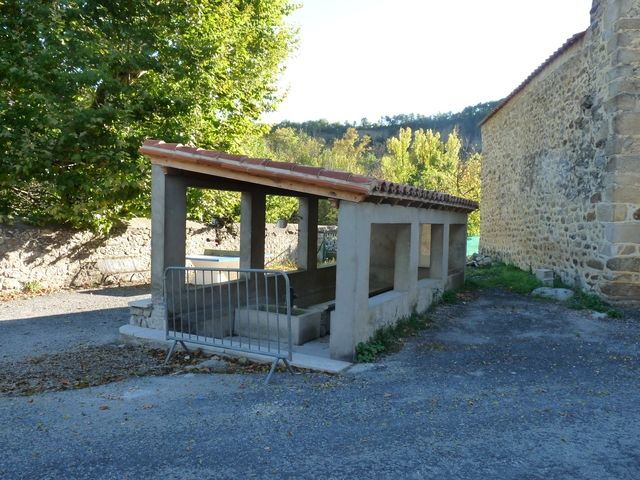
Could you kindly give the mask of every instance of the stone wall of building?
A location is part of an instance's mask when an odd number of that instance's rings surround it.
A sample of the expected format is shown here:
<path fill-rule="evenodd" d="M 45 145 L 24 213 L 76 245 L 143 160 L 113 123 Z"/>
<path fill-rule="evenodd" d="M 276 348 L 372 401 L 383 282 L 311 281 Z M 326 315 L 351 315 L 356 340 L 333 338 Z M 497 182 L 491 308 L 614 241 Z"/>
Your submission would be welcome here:
<path fill-rule="evenodd" d="M 591 25 L 582 37 L 578 37 L 491 115 L 482 125 L 483 145 L 481 251 L 498 257 L 523 269 L 551 268 L 562 281 L 596 293 L 614 302 L 640 304 L 640 5 L 636 0 L 596 0 L 593 4 Z"/>
<path fill-rule="evenodd" d="M 121 228 L 114 229 L 108 237 L 99 237 L 89 232 L 58 229 L 40 228 L 18 224 L 12 226 L 0 225 L 0 291 L 42 287 L 51 288 L 79 287 L 111 284 L 140 283 L 150 282 L 150 251 L 151 225 L 149 219 L 133 219 Z M 194 222 L 187 222 L 187 254 L 203 254 L 206 249 L 239 250 L 239 225 L 218 229 Z M 280 229 L 275 225 L 267 225 L 265 233 L 265 250 L 273 260 L 279 263 L 286 263 L 295 260 L 299 226 L 292 224 Z"/>

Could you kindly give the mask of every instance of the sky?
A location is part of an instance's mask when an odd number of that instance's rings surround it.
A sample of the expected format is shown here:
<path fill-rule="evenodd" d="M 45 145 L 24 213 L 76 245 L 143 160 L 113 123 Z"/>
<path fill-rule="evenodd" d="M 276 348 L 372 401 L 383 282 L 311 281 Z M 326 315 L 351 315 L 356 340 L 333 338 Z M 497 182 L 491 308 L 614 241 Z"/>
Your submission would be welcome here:
<path fill-rule="evenodd" d="M 572 35 L 587 28 L 592 0 L 297 0 L 302 6 L 290 17 L 290 22 L 299 28 L 298 47 L 288 60 L 279 85 L 286 97 L 276 111 L 262 117 L 271 124 L 284 120 L 299 121 L 321 119 L 338 122 L 367 120 L 376 121 L 386 115 L 415 113 L 425 115 L 459 111 L 468 106 L 505 97 Z"/>

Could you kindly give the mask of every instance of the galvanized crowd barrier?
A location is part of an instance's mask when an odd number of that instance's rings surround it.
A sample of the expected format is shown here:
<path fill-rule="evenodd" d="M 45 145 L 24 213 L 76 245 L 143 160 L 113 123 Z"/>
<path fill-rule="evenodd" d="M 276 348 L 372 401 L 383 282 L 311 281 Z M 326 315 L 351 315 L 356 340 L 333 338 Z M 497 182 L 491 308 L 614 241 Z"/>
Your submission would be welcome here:
<path fill-rule="evenodd" d="M 183 267 L 168 267 L 164 275 L 164 293 L 166 317 L 166 339 L 174 341 L 166 357 L 165 364 L 171 357 L 179 343 L 188 352 L 187 344 L 215 347 L 233 351 L 274 357 L 265 383 L 269 382 L 280 360 L 292 372 L 290 364 L 292 359 L 291 298 L 289 276 L 280 270 Z"/>

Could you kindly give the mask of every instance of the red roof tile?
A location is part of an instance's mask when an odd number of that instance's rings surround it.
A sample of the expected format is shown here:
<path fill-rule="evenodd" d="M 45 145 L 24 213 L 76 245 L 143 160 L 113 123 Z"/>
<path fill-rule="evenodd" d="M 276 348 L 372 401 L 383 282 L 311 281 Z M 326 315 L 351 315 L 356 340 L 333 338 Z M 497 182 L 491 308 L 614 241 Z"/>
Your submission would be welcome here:
<path fill-rule="evenodd" d="M 249 174 L 257 180 L 264 178 L 290 181 L 292 191 L 303 192 L 315 185 L 330 190 L 334 195 L 328 194 L 328 198 L 340 198 L 339 192 L 354 194 L 362 201 L 378 201 L 388 199 L 413 205 L 416 201 L 421 206 L 427 208 L 444 208 L 468 212 L 478 209 L 477 202 L 446 194 L 423 189 L 409 185 L 395 183 L 370 177 L 337 170 L 328 170 L 323 168 L 229 154 L 225 152 L 207 150 L 175 144 L 168 144 L 158 140 L 146 140 L 139 151 L 152 158 L 175 160 L 179 164 L 173 168 L 186 167 L 190 164 L 212 167 L 212 175 L 225 176 L 219 171 L 244 172 L 243 175 Z"/>

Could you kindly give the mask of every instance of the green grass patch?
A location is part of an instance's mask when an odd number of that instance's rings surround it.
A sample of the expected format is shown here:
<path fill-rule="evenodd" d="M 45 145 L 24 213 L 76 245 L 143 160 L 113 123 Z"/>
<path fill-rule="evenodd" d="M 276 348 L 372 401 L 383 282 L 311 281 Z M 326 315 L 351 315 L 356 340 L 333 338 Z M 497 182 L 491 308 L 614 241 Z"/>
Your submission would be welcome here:
<path fill-rule="evenodd" d="M 473 288 L 502 288 L 515 293 L 523 294 L 527 294 L 536 288 L 541 286 L 541 282 L 532 274 L 522 270 L 512 265 L 507 265 L 503 263 L 495 263 L 489 266 L 472 268 L 468 268 L 465 273 L 465 286 Z"/>
<path fill-rule="evenodd" d="M 622 318 L 623 315 L 621 311 L 614 308 L 609 304 L 601 299 L 597 295 L 576 290 L 574 295 L 568 302 L 567 306 L 572 309 L 577 310 L 591 310 L 607 314 L 608 317 L 613 318 Z"/>
<path fill-rule="evenodd" d="M 23 292 L 27 293 L 31 293 L 31 294 L 40 292 L 44 289 L 43 285 L 38 281 L 36 280 L 26 282 L 23 287 Z"/>
<path fill-rule="evenodd" d="M 406 318 L 402 319 L 392 326 L 383 327 L 377 330 L 368 342 L 360 342 L 356 347 L 356 354 L 355 361 L 358 363 L 366 363 L 374 361 L 380 354 L 396 351 L 401 347 L 404 338 L 415 335 L 420 331 L 428 327 L 433 322 L 426 314 L 414 314 Z"/>
<path fill-rule="evenodd" d="M 449 304 L 453 304 L 458 302 L 458 298 L 457 291 L 452 290 L 448 290 L 448 291 L 443 292 L 438 303 Z"/>

